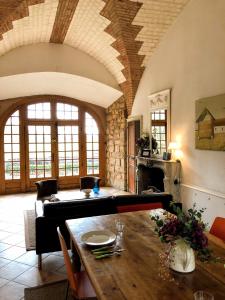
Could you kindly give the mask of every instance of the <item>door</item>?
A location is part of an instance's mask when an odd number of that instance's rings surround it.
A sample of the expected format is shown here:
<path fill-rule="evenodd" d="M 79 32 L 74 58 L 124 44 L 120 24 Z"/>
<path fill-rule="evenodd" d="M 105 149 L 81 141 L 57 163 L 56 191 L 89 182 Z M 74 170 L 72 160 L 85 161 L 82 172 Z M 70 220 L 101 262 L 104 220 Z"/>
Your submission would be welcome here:
<path fill-rule="evenodd" d="M 58 176 L 59 185 L 64 186 L 69 185 L 72 183 L 79 183 L 80 168 L 79 153 L 79 125 L 59 125 L 57 128 L 57 145 L 56 152 L 57 160 L 56 160 L 58 168 L 57 172 Z"/>
<path fill-rule="evenodd" d="M 27 128 L 28 151 L 27 164 L 27 187 L 30 188 L 33 184 L 33 182 L 38 180 L 38 178 L 47 178 L 54 177 L 54 171 L 53 173 L 54 167 L 53 168 L 54 160 L 54 155 L 52 152 L 52 130 L 51 125 L 45 125 L 28 125 Z"/>
<path fill-rule="evenodd" d="M 132 121 L 128 122 L 127 132 L 128 140 L 128 144 L 127 167 L 128 165 L 127 174 L 128 178 L 127 179 L 128 187 L 128 191 L 132 193 L 136 193 L 136 159 L 137 151 L 136 142 L 137 140 L 140 136 L 140 120 L 134 120 L 136 121 Z"/>

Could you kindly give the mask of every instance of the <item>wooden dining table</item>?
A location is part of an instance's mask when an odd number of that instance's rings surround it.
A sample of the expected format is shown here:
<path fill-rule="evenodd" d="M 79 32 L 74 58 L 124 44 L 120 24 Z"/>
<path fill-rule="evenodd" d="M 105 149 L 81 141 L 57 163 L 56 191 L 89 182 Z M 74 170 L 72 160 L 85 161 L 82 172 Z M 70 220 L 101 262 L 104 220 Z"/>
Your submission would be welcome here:
<path fill-rule="evenodd" d="M 199 290 L 204 290 L 213 294 L 215 300 L 225 300 L 225 250 L 213 243 L 209 242 L 215 256 L 220 257 L 222 261 L 215 263 L 203 263 L 196 260 L 196 267 L 194 271 L 190 273 L 178 273 L 169 269 L 163 262 L 165 250 L 165 244 L 161 243 L 157 235 L 154 230 L 154 223 L 151 219 L 148 211 L 133 212 L 76 219 L 67 220 L 66 224 L 70 233 L 73 246 L 83 265 L 87 272 L 99 300 L 141 300 L 194 299 L 193 293 Z M 94 230 L 109 230 L 116 233 L 116 228 L 115 223 L 117 219 L 124 223 L 124 231 L 120 246 L 126 250 L 117 255 L 97 260 L 88 247 L 82 242 L 81 238 L 84 233 Z"/>

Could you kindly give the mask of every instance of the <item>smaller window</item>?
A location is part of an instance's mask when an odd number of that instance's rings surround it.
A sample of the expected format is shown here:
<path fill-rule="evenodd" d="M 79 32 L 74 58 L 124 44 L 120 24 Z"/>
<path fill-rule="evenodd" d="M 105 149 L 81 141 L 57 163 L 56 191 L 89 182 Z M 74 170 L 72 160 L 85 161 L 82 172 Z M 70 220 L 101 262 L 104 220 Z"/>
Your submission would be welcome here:
<path fill-rule="evenodd" d="M 51 118 L 50 103 L 38 103 L 36 104 L 28 105 L 27 109 L 28 115 L 28 119 L 49 119 Z"/>
<path fill-rule="evenodd" d="M 99 174 L 99 132 L 97 124 L 93 117 L 89 114 L 85 112 L 85 124 L 86 142 L 86 146 L 87 166 L 87 173 L 88 175 L 95 174 Z"/>
<path fill-rule="evenodd" d="M 57 103 L 56 113 L 57 115 L 57 119 L 64 120 L 78 120 L 78 107 L 75 107 L 77 106 L 61 103 Z"/>
<path fill-rule="evenodd" d="M 166 110 L 158 110 L 151 113 L 152 125 L 152 134 L 153 136 L 156 140 L 157 141 L 159 154 L 163 154 L 163 152 L 166 152 L 167 146 L 167 135 L 166 137 L 167 127 Z"/>

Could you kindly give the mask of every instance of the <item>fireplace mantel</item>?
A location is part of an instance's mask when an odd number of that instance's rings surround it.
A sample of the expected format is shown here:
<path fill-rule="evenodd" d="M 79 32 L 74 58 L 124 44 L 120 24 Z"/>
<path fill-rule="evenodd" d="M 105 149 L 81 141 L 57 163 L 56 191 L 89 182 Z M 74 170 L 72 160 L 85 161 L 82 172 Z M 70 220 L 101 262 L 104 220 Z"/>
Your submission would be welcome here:
<path fill-rule="evenodd" d="M 136 159 L 137 165 L 137 173 L 136 177 L 137 183 L 137 193 L 141 193 L 138 190 L 138 167 L 139 165 L 143 165 L 150 168 L 153 167 L 157 167 L 162 169 L 164 173 L 164 180 L 163 178 L 165 192 L 172 194 L 173 196 L 174 201 L 179 202 L 180 202 L 180 193 L 181 171 L 181 165 L 180 161 L 170 160 L 168 161 L 160 159 L 154 158 L 149 158 L 137 156 Z"/>

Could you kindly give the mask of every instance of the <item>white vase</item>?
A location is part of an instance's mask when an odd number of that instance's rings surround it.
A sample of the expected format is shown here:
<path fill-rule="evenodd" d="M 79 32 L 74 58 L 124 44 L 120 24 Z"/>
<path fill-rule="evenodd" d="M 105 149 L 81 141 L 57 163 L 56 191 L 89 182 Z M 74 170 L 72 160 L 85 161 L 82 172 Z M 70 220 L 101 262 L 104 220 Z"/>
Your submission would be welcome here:
<path fill-rule="evenodd" d="M 179 239 L 175 241 L 175 245 L 172 246 L 170 251 L 169 254 L 169 265 L 172 270 L 183 273 L 188 273 L 194 271 L 195 267 L 195 257 L 193 249 L 182 239 Z"/>

